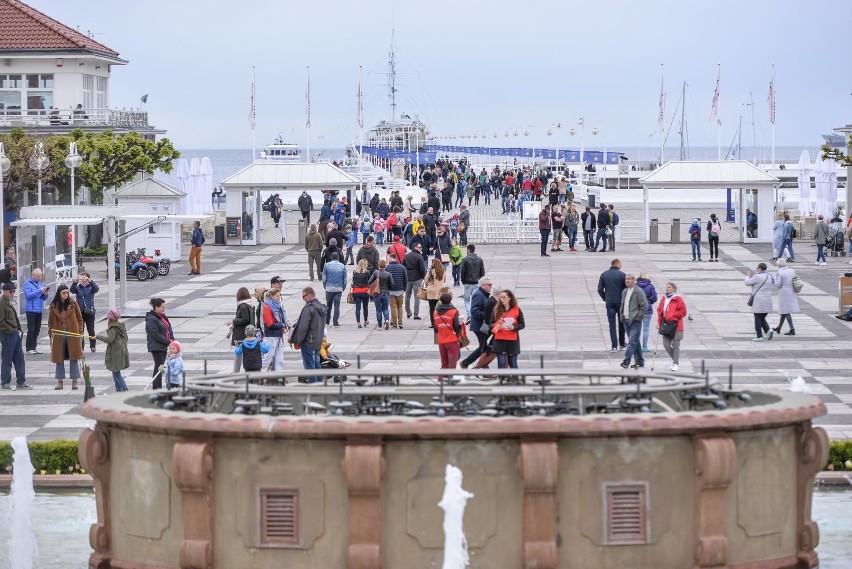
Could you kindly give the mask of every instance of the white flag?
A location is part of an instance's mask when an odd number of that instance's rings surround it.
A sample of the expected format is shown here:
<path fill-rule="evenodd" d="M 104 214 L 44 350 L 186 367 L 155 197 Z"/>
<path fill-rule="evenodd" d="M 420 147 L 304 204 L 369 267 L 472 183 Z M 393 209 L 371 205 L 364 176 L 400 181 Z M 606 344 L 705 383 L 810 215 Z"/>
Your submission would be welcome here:
<path fill-rule="evenodd" d="M 719 110 L 720 88 L 720 69 L 717 75 L 717 81 L 715 91 L 713 96 L 712 103 L 709 120 L 711 122 L 715 121 L 719 125 L 721 125 L 721 121 L 718 117 Z"/>
<path fill-rule="evenodd" d="M 775 124 L 775 99 L 776 93 L 775 88 L 775 84 L 774 65 L 773 67 L 771 79 L 769 86 L 768 102 L 770 119 L 770 123 Z"/>
<path fill-rule="evenodd" d="M 658 133 L 663 133 L 665 130 L 665 101 L 664 84 L 662 76 L 661 79 L 661 85 L 659 99 L 659 105 L 657 127 Z"/>
<path fill-rule="evenodd" d="M 256 114 L 255 91 L 255 68 L 253 65 L 253 75 L 251 87 L 250 102 L 249 124 L 251 129 L 254 130 L 256 126 Z"/>

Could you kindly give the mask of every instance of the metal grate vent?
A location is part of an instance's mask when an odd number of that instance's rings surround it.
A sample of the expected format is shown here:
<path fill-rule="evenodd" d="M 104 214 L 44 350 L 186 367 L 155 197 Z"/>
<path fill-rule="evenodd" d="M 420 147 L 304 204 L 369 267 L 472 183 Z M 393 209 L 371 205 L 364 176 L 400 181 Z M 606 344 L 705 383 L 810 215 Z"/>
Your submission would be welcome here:
<path fill-rule="evenodd" d="M 646 487 L 642 485 L 615 485 L 606 487 L 606 494 L 607 514 L 606 518 L 607 528 L 607 544 L 647 544 L 647 534 Z"/>
<path fill-rule="evenodd" d="M 299 491 L 295 489 L 262 489 L 260 494 L 261 502 L 261 545 L 276 546 L 294 546 L 299 544 Z"/>

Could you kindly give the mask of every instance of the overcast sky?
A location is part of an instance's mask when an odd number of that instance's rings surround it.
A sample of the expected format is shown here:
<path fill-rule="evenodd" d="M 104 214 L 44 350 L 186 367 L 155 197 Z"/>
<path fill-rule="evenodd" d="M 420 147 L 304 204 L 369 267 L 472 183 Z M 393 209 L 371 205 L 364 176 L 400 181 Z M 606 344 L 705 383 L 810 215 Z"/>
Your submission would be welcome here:
<path fill-rule="evenodd" d="M 583 116 L 587 126 L 586 146 L 599 145 L 604 134 L 610 148 L 653 145 L 660 87 L 660 63 L 665 65 L 666 129 L 680 103 L 682 83 L 687 81 L 686 116 L 691 146 L 716 146 L 716 128 L 708 121 L 719 63 L 721 67 L 722 146 L 726 149 L 743 114 L 743 146 L 751 144 L 752 107 L 746 106 L 753 92 L 757 144 L 768 144 L 770 129 L 767 99 L 771 64 L 776 64 L 776 141 L 778 145 L 814 145 L 832 128 L 852 122 L 852 81 L 847 34 L 852 27 L 852 11 L 842 1 L 752 1 L 614 0 L 609 2 L 553 0 L 510 2 L 488 0 L 375 1 L 325 0 L 319 2 L 194 0 L 129 2 L 110 0 L 28 0 L 34 7 L 120 52 L 130 65 L 113 67 L 110 99 L 111 107 L 138 107 L 140 97 L 147 93 L 150 118 L 180 148 L 250 148 L 251 138 L 248 120 L 252 64 L 257 72 L 257 143 L 260 148 L 280 132 L 287 138 L 305 144 L 305 66 L 311 66 L 312 147 L 340 147 L 357 140 L 356 103 L 358 65 L 364 68 L 366 128 L 390 116 L 385 76 L 393 26 L 400 74 L 399 112 L 417 113 L 436 134 L 475 134 L 530 130 L 529 144 L 555 144 L 544 133 L 551 124 L 561 122 L 560 146 L 579 147 L 566 128 Z M 680 109 L 666 145 L 678 145 Z M 594 141 L 587 132 L 597 124 L 601 132 Z"/>

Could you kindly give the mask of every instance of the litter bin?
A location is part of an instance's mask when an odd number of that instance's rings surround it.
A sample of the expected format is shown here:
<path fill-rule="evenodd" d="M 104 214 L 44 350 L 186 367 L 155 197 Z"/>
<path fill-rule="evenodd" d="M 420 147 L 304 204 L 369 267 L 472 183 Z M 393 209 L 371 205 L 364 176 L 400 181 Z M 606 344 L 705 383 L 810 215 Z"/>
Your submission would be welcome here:
<path fill-rule="evenodd" d="M 680 243 L 680 218 L 673 218 L 671 222 L 671 243 L 676 244 Z"/>
<path fill-rule="evenodd" d="M 839 288 L 839 312 L 844 313 L 852 307 L 852 273 L 846 273 L 840 277 Z"/>
<path fill-rule="evenodd" d="M 659 220 L 656 218 L 652 218 L 650 221 L 650 229 L 649 233 L 650 243 L 659 243 Z"/>
<path fill-rule="evenodd" d="M 587 202 L 588 200 L 588 205 L 593 211 L 596 207 L 597 199 L 597 194 L 590 192 L 589 191 Z"/>
<path fill-rule="evenodd" d="M 297 229 L 298 244 L 304 244 L 305 239 L 307 231 L 307 223 L 305 219 L 299 219 Z"/>
<path fill-rule="evenodd" d="M 225 238 L 225 225 L 218 225 L 214 227 L 214 241 L 215 245 L 226 245 Z"/>

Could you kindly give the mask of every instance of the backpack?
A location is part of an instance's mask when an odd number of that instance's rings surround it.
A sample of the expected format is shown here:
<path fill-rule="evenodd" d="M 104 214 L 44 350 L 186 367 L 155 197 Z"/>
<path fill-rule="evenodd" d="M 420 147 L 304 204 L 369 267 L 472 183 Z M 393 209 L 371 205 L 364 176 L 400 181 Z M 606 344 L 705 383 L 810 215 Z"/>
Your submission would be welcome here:
<path fill-rule="evenodd" d="M 716 223 L 713 223 L 710 230 L 710 235 L 714 237 L 718 237 L 720 234 L 721 230 L 720 226 Z"/>
<path fill-rule="evenodd" d="M 372 232 L 372 223 L 367 221 L 365 221 L 360 224 L 360 232 L 366 235 Z"/>
<path fill-rule="evenodd" d="M 804 283 L 803 282 L 798 276 L 799 275 L 795 275 L 792 280 L 791 284 L 793 289 L 796 294 L 800 293 L 803 288 Z"/>
<path fill-rule="evenodd" d="M 795 239 L 798 237 L 798 233 L 796 228 L 793 226 L 790 233 L 790 237 L 793 239 Z"/>
<path fill-rule="evenodd" d="M 693 227 L 690 234 L 691 234 L 691 238 L 696 241 L 700 240 L 700 228 L 696 227 Z"/>
<path fill-rule="evenodd" d="M 387 225 L 390 229 L 391 228 L 396 226 L 398 222 L 397 218 L 396 213 L 392 213 L 388 219 L 387 221 Z"/>
<path fill-rule="evenodd" d="M 613 225 L 616 226 L 619 224 L 619 217 L 617 213 L 613 212 Z"/>

